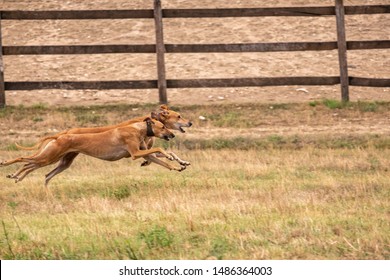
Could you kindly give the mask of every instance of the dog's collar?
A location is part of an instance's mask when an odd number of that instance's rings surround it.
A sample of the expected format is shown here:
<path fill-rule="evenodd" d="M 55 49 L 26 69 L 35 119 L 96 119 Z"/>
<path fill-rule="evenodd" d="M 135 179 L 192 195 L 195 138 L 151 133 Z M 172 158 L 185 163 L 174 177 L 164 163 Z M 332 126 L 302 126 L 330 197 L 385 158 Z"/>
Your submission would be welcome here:
<path fill-rule="evenodd" d="M 147 135 L 148 137 L 152 137 L 155 136 L 155 135 L 152 128 L 152 122 L 150 121 L 146 121 L 147 129 Z"/>

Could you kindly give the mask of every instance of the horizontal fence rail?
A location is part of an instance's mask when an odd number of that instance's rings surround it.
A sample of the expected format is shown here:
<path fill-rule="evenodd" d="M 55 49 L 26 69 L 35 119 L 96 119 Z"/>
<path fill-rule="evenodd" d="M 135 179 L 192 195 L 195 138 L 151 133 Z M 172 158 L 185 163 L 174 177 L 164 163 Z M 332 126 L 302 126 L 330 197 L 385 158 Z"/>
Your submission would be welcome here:
<path fill-rule="evenodd" d="M 105 90 L 110 89 L 153 89 L 157 88 L 157 80 L 132 80 L 130 81 L 53 81 L 13 82 L 5 82 L 5 89 L 17 91 L 18 90 L 29 90 L 52 89 L 80 90 L 93 89 Z"/>
<path fill-rule="evenodd" d="M 390 79 L 369 78 L 348 76 L 347 69 L 346 50 L 390 49 L 390 40 L 352 41 L 345 41 L 344 15 L 377 14 L 385 14 L 390 13 L 390 5 L 343 6 L 342 0 L 335 0 L 335 6 L 317 7 L 242 8 L 216 9 L 162 9 L 160 0 L 154 0 L 154 9 L 132 10 L 76 10 L 54 11 L 0 11 L 0 46 L 2 51 L 0 57 L 0 107 L 5 106 L 5 91 L 52 89 L 81 90 L 90 89 L 106 90 L 111 89 L 159 89 L 160 103 L 167 103 L 166 88 L 197 88 L 271 86 L 298 85 L 331 85 L 342 84 L 342 100 L 348 101 L 348 85 L 355 86 L 378 87 L 390 87 Z M 302 17 L 336 16 L 338 40 L 327 42 L 295 42 L 261 43 L 209 44 L 165 44 L 163 40 L 163 18 L 210 18 L 233 17 L 273 17 L 275 16 L 287 17 L 292 16 Z M 337 50 L 339 54 L 340 76 L 324 77 L 259 77 L 208 79 L 166 79 L 164 53 L 222 53 L 253 52 L 281 52 Z M 104 81 L 4 81 L 2 55 L 66 55 L 105 54 L 110 53 L 152 53 L 157 55 L 158 80 Z M 51 45 L 29 46 L 1 46 L 1 21 L 6 20 L 88 20 L 111 19 L 143 19 L 154 19 L 156 32 L 156 44 L 143 44 L 133 45 L 129 44 L 93 45 Z"/>
<path fill-rule="evenodd" d="M 349 84 L 353 86 L 375 87 L 390 87 L 390 79 L 385 79 L 369 78 L 353 77 L 349 77 Z"/>
<path fill-rule="evenodd" d="M 325 7 L 290 7 L 268 8 L 241 8 L 219 9 L 163 9 L 162 14 L 163 18 L 194 18 L 217 17 L 253 17 L 276 16 L 335 16 L 335 6 L 327 6 Z M 150 18 L 154 18 L 153 9 L 145 10 L 90 10 L 84 11 L 76 10 L 54 11 L 1 11 L 1 19 L 6 20 L 69 20 L 92 19 L 129 19 Z M 345 15 L 370 14 L 379 14 L 390 13 L 390 5 L 368 5 L 366 6 L 345 6 Z"/>
<path fill-rule="evenodd" d="M 149 18 L 153 18 L 153 10 L 72 10 L 50 11 L 20 11 L 16 10 L 14 11 L 1 11 L 1 19 L 4 20 L 80 20 L 87 19 L 85 20 L 96 19 L 132 19 Z"/>
<path fill-rule="evenodd" d="M 311 51 L 332 50 L 337 49 L 337 42 L 281 42 L 279 43 L 256 43 L 234 44 L 165 44 L 166 53 L 192 53 L 249 52 L 272 52 L 305 51 Z M 142 45 L 79 45 L 71 46 L 67 45 L 47 46 L 3 46 L 3 55 L 50 55 L 73 54 L 90 54 L 113 53 L 156 53 L 156 45 L 152 44 L 144 44 Z M 374 41 L 347 41 L 347 50 L 378 49 L 385 49 L 390 48 L 390 40 L 378 40 Z"/>
<path fill-rule="evenodd" d="M 303 77 L 279 77 L 257 78 L 238 78 L 216 79 L 168 79 L 167 84 L 168 88 L 202 88 L 245 87 L 275 86 L 310 85 L 335 85 L 340 83 L 340 77 L 336 76 L 322 77 L 312 77 L 307 76 Z M 21 90 L 56 89 L 78 90 L 93 89 L 105 90 L 110 89 L 157 89 L 157 80 L 132 80 L 130 81 L 51 81 L 29 82 L 5 82 L 5 89 L 14 91 Z M 363 78 L 355 77 L 349 77 L 349 84 L 353 86 L 376 87 L 390 87 L 390 79 Z"/>
<path fill-rule="evenodd" d="M 213 79 L 175 79 L 167 80 L 167 86 L 170 88 L 194 88 L 217 87 L 240 87 L 263 86 L 297 85 L 334 85 L 340 82 L 340 77 L 271 77 L 269 78 L 257 78 Z M 30 82 L 5 82 L 5 86 L 6 90 L 27 90 L 50 89 L 66 89 L 70 90 L 97 89 L 153 89 L 157 88 L 157 81 L 153 80 L 144 80 L 140 81 L 80 81 L 76 82 L 66 81 L 52 81 Z"/>
<path fill-rule="evenodd" d="M 44 46 L 3 46 L 3 55 L 50 55 L 73 54 L 90 54 L 113 53 L 155 53 L 156 49 L 155 45 L 149 44 L 143 45 L 76 45 L 72 46 L 68 45 Z"/>

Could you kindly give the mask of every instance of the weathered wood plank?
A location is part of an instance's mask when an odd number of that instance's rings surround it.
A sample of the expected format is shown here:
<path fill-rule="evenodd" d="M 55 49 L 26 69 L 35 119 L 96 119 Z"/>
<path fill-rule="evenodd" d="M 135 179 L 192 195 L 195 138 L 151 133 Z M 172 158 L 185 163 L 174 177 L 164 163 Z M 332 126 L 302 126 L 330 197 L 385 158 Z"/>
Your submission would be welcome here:
<path fill-rule="evenodd" d="M 211 52 L 215 53 L 222 52 L 268 52 L 291 51 L 316 51 L 337 49 L 337 42 L 284 42 L 280 43 L 257 43 L 235 44 L 165 44 L 166 53 L 206 53 Z M 3 55 L 41 55 L 45 54 L 49 55 L 72 54 L 88 54 L 111 53 L 156 53 L 156 46 L 152 44 L 147 44 L 143 45 L 68 45 L 46 46 L 3 46 Z M 347 50 L 376 49 L 383 49 L 390 48 L 390 40 L 379 40 L 375 41 L 347 41 Z"/>
<path fill-rule="evenodd" d="M 167 80 L 167 88 L 192 88 L 215 87 L 241 87 L 264 86 L 304 85 L 334 85 L 340 82 L 340 77 L 271 77 L 267 78 L 260 78 L 206 79 L 175 79 Z M 158 88 L 157 81 L 155 80 L 135 80 L 133 81 L 36 81 L 20 82 L 16 81 L 12 82 L 5 82 L 5 89 L 14 91 L 21 90 L 57 89 L 75 90 L 92 89 L 98 89 L 102 90 L 111 89 L 149 89 Z"/>
<path fill-rule="evenodd" d="M 70 90 L 74 90 L 95 89 L 99 90 L 116 89 L 152 89 L 157 88 L 157 80 L 132 80 L 130 81 L 32 81 L 20 82 L 16 81 L 12 82 L 5 82 L 5 89 L 14 91 L 23 90 L 61 89 Z"/>
<path fill-rule="evenodd" d="M 375 78 L 371 78 L 353 77 L 349 77 L 349 83 L 351 86 L 355 86 L 374 87 L 390 87 L 390 79 L 384 79 L 386 78 L 381 79 Z"/>
<path fill-rule="evenodd" d="M 208 87 L 212 88 L 217 87 L 246 87 L 269 86 L 274 86 L 297 85 L 332 85 L 339 84 L 341 78 L 337 77 L 269 77 L 265 78 L 244 78 L 222 79 L 174 79 L 167 80 L 168 88 L 204 88 Z"/>
<path fill-rule="evenodd" d="M 67 20 L 90 19 L 127 19 L 136 18 L 134 19 L 143 18 L 153 18 L 153 10 L 65 10 L 37 11 L 29 11 L 11 10 L 6 11 L 1 11 L 1 15 L 4 20 Z"/>
<path fill-rule="evenodd" d="M 146 44 L 144 45 L 71 45 L 31 46 L 4 46 L 3 51 L 4 55 L 37 55 L 44 54 L 48 55 L 71 54 L 91 54 L 114 53 L 156 53 L 155 45 L 151 44 Z"/>
<path fill-rule="evenodd" d="M 272 16 L 326 16 L 335 15 L 335 11 L 333 6 L 328 6 L 324 7 L 288 7 L 266 8 L 242 8 L 220 9 L 163 9 L 162 14 L 164 18 L 190 18 L 213 17 L 249 17 Z M 86 19 L 112 19 L 151 18 L 155 17 L 153 9 L 141 9 L 139 10 L 70 10 L 62 11 L 58 10 L 40 11 L 32 11 L 10 10 L 1 11 L 1 17 L 5 20 L 68 20 Z M 373 14 L 390 13 L 390 5 L 365 5 L 361 6 L 345 6 L 345 14 L 349 15 L 362 14 Z"/>
<path fill-rule="evenodd" d="M 390 40 L 376 40 L 374 41 L 347 41 L 347 49 L 349 50 L 353 50 L 372 49 L 385 49 L 390 48 Z"/>
<path fill-rule="evenodd" d="M 381 14 L 390 13 L 390 5 L 365 5 L 361 6 L 345 6 L 345 14 L 349 15 L 364 14 Z"/>
<path fill-rule="evenodd" d="M 158 85 L 159 95 L 159 101 L 162 105 L 168 103 L 167 94 L 167 83 L 166 79 L 165 58 L 165 52 L 166 52 L 164 43 L 163 30 L 162 11 L 161 4 L 161 0 L 154 0 L 154 16 L 155 24 L 156 44 L 157 66 Z"/>
<path fill-rule="evenodd" d="M 4 80 L 4 67 L 3 61 L 2 42 L 2 30 L 1 25 L 2 19 L 0 14 L 0 108 L 4 108 L 6 105 L 5 87 Z"/>
<path fill-rule="evenodd" d="M 336 21 L 337 29 L 337 41 L 338 49 L 339 63 L 340 75 L 341 95 L 342 101 L 346 102 L 349 101 L 349 81 L 348 76 L 347 53 L 347 48 L 345 30 L 345 26 L 344 9 L 343 0 L 335 0 Z"/>
<path fill-rule="evenodd" d="M 333 6 L 328 6 L 324 7 L 288 7 L 266 8 L 242 8 L 220 9 L 163 9 L 163 18 L 191 18 L 214 17 L 250 17 L 273 16 L 326 16 L 335 15 L 335 11 Z M 351 15 L 360 14 L 375 14 L 390 13 L 390 5 L 366 5 L 362 6 L 346 6 L 345 14 Z"/>
<path fill-rule="evenodd" d="M 235 44 L 167 44 L 166 49 L 168 53 L 206 53 L 210 52 L 214 53 L 219 52 L 268 52 L 291 51 L 297 51 L 320 50 L 332 50 L 337 48 L 337 42 L 284 42 L 282 43 L 257 43 Z"/>
<path fill-rule="evenodd" d="M 246 78 L 202 79 L 173 79 L 167 80 L 167 84 L 168 88 L 204 88 L 208 87 L 212 88 L 219 87 L 248 87 L 302 85 L 335 85 L 340 83 L 340 77 L 335 76 L 323 77 L 308 77 L 278 77 L 256 78 Z M 5 89 L 14 91 L 23 90 L 58 89 L 72 90 L 95 89 L 99 90 L 118 89 L 158 89 L 157 80 L 136 80 L 132 81 L 50 81 L 14 82 L 5 82 Z M 350 85 L 355 86 L 382 87 L 390 87 L 390 79 L 363 78 L 361 77 L 349 77 Z"/>
<path fill-rule="evenodd" d="M 163 9 L 163 18 L 183 18 L 224 17 L 250 17 L 273 16 L 320 16 L 335 15 L 334 7 L 282 7 L 278 8 L 236 8 L 214 9 Z"/>

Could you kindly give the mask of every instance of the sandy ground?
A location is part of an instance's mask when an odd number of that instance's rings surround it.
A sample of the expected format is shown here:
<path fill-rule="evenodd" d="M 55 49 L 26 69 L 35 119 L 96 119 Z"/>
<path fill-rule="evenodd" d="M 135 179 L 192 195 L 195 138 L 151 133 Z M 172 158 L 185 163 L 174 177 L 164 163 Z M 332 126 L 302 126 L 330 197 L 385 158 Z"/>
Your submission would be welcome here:
<path fill-rule="evenodd" d="M 238 43 L 310 41 L 336 41 L 335 17 L 268 17 L 263 18 L 181 19 L 164 19 L 164 34 L 166 43 Z M 324 51 L 320 52 L 300 52 L 200 54 L 166 54 L 167 79 L 299 76 L 331 76 L 338 75 L 338 58 L 337 51 Z M 98 55 L 4 56 L 5 81 L 106 80 L 131 80 L 156 79 L 156 57 L 152 54 L 106 54 Z M 143 19 L 134 20 L 37 21 L 2 21 L 3 45 L 121 44 L 151 44 L 155 42 L 153 20 Z M 168 89 L 168 97 L 171 104 L 179 104 L 261 102 L 281 103 L 286 102 L 303 102 L 327 98 L 340 99 L 340 86 L 286 86 L 284 87 L 271 87 L 200 89 Z M 81 91 L 43 90 L 45 91 L 7 92 L 7 101 L 9 105 L 45 103 L 51 105 L 77 105 L 127 103 L 155 103 L 159 100 L 157 90 L 111 90 L 101 91 L 91 90 Z M 39 1 L 5 1 L 0 1 L 2 9 L 56 10 L 85 9 L 149 9 L 154 4 L 152 0 L 124 1 L 61 1 L 57 0 Z M 348 52 L 349 72 L 351 76 L 386 78 L 390 76 L 390 50 L 368 50 Z M 346 18 L 347 31 L 347 40 L 390 40 L 390 15 L 378 15 L 350 16 Z M 207 0 L 195 1 L 163 1 L 163 7 L 168 8 L 263 7 L 272 6 L 324 6 L 333 5 L 334 1 L 252 1 L 212 1 Z M 372 88 L 350 87 L 351 100 L 390 100 L 390 88 Z M 345 1 L 345 5 L 374 4 L 390 4 L 388 1 Z"/>

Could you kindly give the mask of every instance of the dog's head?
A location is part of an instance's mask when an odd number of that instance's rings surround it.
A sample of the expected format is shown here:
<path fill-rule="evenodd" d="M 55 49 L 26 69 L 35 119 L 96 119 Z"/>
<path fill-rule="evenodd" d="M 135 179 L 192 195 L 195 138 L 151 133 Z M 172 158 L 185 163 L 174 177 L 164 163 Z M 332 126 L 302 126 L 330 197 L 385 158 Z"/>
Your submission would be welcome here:
<path fill-rule="evenodd" d="M 149 117 L 143 120 L 146 124 L 146 133 L 148 137 L 157 137 L 168 141 L 176 136 L 161 122 L 156 119 L 155 120 L 152 113 L 152 117 L 153 118 Z"/>
<path fill-rule="evenodd" d="M 165 105 L 161 105 L 158 111 L 154 113 L 154 118 L 158 120 L 164 124 L 168 129 L 177 130 L 178 130 L 183 133 L 185 132 L 184 127 L 190 127 L 192 126 L 192 122 L 185 119 L 178 112 L 171 110 Z"/>

